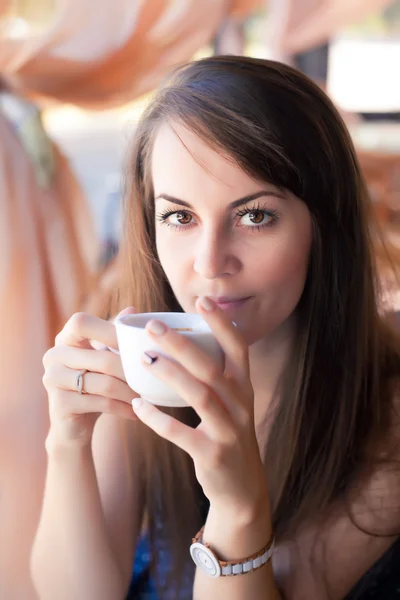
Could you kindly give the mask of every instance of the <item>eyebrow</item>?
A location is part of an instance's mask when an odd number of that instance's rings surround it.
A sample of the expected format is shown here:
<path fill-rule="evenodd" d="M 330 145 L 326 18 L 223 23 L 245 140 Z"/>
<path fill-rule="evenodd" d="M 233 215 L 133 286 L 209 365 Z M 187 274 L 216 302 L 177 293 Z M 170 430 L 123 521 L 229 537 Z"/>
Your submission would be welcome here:
<path fill-rule="evenodd" d="M 228 205 L 228 209 L 236 208 L 242 205 L 261 197 L 268 196 L 272 196 L 279 197 L 283 198 L 283 195 L 276 193 L 278 192 L 264 190 L 250 195 L 245 196 L 236 200 L 232 202 Z M 193 209 L 193 207 L 189 203 L 185 201 L 164 193 L 160 193 L 155 199 L 156 202 L 159 199 L 164 199 L 168 201 L 188 208 Z"/>

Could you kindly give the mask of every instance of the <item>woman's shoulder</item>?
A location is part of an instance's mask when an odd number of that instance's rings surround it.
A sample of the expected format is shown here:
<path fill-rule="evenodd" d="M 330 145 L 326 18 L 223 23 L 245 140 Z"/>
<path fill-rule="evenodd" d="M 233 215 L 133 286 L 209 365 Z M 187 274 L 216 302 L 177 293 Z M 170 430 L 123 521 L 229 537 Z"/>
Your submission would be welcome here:
<path fill-rule="evenodd" d="M 359 471 L 349 485 L 346 496 L 350 514 L 356 524 L 364 530 L 377 535 L 390 535 L 395 532 L 400 534 L 400 378 L 392 378 L 388 383 L 388 402 L 382 427 L 368 445 L 364 454 L 364 460 Z"/>
<path fill-rule="evenodd" d="M 287 598 L 306 598 L 311 597 L 340 599 L 346 596 L 375 565 L 380 563 L 394 545 L 399 553 L 400 517 L 400 379 L 390 381 L 390 408 L 385 426 L 364 453 L 365 460 L 350 482 L 346 491 L 331 507 L 327 514 L 310 519 L 302 525 L 296 534 L 278 548 L 275 559 L 274 569 L 278 581 Z M 299 588 L 304 590 L 304 595 L 297 596 Z"/>
<path fill-rule="evenodd" d="M 388 519 L 383 523 L 380 515 L 372 520 L 371 516 L 374 511 L 364 505 L 356 518 L 345 502 L 337 502 L 326 517 L 308 521 L 288 540 L 278 545 L 273 561 L 274 574 L 280 588 L 287 599 L 305 600 L 309 598 L 318 598 L 322 600 L 341 600 L 349 594 L 371 570 L 384 559 L 398 539 L 395 529 L 397 522 L 390 518 L 390 528 L 394 527 L 393 535 L 387 535 Z M 363 528 L 374 526 L 375 532 Z M 382 535 L 378 534 L 378 529 L 382 530 Z"/>

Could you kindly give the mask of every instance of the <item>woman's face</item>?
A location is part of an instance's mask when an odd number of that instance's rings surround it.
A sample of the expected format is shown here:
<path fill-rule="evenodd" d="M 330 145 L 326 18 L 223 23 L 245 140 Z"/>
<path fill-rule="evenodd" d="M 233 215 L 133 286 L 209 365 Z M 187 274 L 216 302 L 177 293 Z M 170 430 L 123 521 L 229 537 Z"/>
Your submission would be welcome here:
<path fill-rule="evenodd" d="M 213 298 L 246 299 L 242 302 L 221 305 L 244 334 L 249 344 L 256 342 L 285 324 L 295 309 L 304 288 L 312 236 L 311 218 L 306 205 L 291 193 L 280 190 L 270 183 L 254 180 L 238 166 L 211 148 L 192 132 L 181 125 L 162 125 L 156 136 L 152 157 L 152 173 L 154 189 L 156 224 L 156 244 L 160 262 L 178 301 L 186 312 L 195 312 L 196 297 L 206 295 Z"/>

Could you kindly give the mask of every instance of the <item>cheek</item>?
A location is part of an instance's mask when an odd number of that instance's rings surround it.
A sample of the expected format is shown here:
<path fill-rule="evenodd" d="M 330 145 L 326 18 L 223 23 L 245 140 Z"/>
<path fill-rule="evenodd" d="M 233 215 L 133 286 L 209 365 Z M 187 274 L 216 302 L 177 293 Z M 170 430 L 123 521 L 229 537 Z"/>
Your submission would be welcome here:
<path fill-rule="evenodd" d="M 185 264 L 189 259 L 187 248 L 187 241 L 186 243 L 180 239 L 178 235 L 167 235 L 169 232 L 158 232 L 156 239 L 156 243 L 157 253 L 162 267 L 167 277 L 173 288 L 180 286 L 180 280 L 185 280 L 185 272 L 187 271 Z"/>
<path fill-rule="evenodd" d="M 276 308 L 280 307 L 279 312 L 292 312 L 300 299 L 306 281 L 312 238 L 311 223 L 302 233 L 289 232 L 284 236 L 277 236 L 272 245 L 271 243 L 264 253 L 264 259 L 259 262 L 253 270 L 253 279 L 258 282 L 258 288 L 263 287 L 267 292 L 268 303 L 276 304 Z"/>
<path fill-rule="evenodd" d="M 276 285 L 283 284 L 290 281 L 295 282 L 304 280 L 306 276 L 310 249 L 309 244 L 300 244 L 295 246 L 290 242 L 280 246 L 275 252 L 271 254 L 265 269 L 266 276 L 271 283 Z"/>
<path fill-rule="evenodd" d="M 262 337 L 274 331 L 285 323 L 294 313 L 302 295 L 307 275 L 309 256 L 312 241 L 306 235 L 299 241 L 298 236 L 288 237 L 286 241 L 281 237 L 275 240 L 274 244 L 269 243 L 262 259 L 255 261 L 252 266 L 248 265 L 248 273 L 251 268 L 251 279 L 254 284 L 253 290 L 258 290 L 258 301 L 254 308 L 254 313 L 249 321 L 243 322 L 242 326 L 249 344 L 253 344 Z M 255 323 L 254 315 L 259 313 Z"/>

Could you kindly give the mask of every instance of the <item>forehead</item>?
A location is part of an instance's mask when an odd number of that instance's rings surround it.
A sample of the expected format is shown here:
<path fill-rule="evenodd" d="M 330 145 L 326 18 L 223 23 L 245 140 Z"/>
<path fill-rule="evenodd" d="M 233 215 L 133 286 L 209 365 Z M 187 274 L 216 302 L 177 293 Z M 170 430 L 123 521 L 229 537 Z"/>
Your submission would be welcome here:
<path fill-rule="evenodd" d="M 152 155 L 152 174 L 155 194 L 170 192 L 183 199 L 190 193 L 192 197 L 198 189 L 204 192 L 216 191 L 226 193 L 230 197 L 233 193 L 240 196 L 241 190 L 246 194 L 251 193 L 252 189 L 258 189 L 259 184 L 248 175 L 235 163 L 221 152 L 212 148 L 193 132 L 182 125 L 174 123 L 172 126 L 167 124 L 162 125 L 156 135 Z"/>

